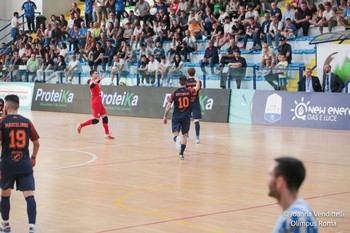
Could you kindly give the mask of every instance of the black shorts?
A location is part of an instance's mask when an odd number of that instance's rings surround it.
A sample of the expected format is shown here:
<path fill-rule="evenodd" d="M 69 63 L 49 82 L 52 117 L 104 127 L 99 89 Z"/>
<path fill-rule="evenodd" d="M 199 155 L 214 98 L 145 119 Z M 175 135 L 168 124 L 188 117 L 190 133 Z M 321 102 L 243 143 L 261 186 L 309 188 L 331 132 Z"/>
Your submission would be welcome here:
<path fill-rule="evenodd" d="M 182 134 L 187 134 L 189 132 L 190 128 L 190 124 L 191 120 L 190 117 L 185 117 L 187 118 L 176 118 L 172 119 L 172 132 L 180 131 L 181 129 Z"/>
<path fill-rule="evenodd" d="M 13 189 L 14 187 L 14 183 L 16 183 L 16 190 L 23 191 L 34 191 L 35 189 L 35 184 L 33 172 L 22 174 L 12 174 L 8 172 L 4 173 L 3 171 L 2 174 L 1 181 L 0 183 L 1 189 L 5 190 L 10 188 Z"/>
<path fill-rule="evenodd" d="M 193 103 L 192 106 L 192 117 L 194 120 L 197 119 L 202 119 L 201 108 L 199 103 Z"/>

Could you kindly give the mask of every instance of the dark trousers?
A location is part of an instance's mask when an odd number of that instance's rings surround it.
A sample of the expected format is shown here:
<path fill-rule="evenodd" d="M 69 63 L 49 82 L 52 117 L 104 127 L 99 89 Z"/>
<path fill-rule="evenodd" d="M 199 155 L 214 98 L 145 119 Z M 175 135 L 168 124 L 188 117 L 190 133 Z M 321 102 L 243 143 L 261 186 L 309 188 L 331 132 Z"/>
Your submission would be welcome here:
<path fill-rule="evenodd" d="M 26 16 L 27 23 L 28 29 L 29 31 L 33 31 L 33 32 L 37 31 L 35 29 L 34 18 L 36 17 L 32 16 Z"/>

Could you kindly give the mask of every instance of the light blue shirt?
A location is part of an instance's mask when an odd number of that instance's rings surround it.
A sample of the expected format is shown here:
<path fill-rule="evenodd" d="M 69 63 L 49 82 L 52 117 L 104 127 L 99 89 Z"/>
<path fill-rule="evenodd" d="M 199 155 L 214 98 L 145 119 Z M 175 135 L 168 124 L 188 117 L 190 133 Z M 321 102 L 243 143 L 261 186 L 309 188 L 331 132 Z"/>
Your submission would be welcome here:
<path fill-rule="evenodd" d="M 273 230 L 273 233 L 299 233 L 303 232 L 308 233 L 318 233 L 318 223 L 316 218 L 312 210 L 305 201 L 301 199 L 297 199 L 287 210 L 282 213 L 277 221 Z"/>
<path fill-rule="evenodd" d="M 312 83 L 312 77 L 308 78 L 309 77 L 306 77 L 305 84 L 305 92 L 314 92 L 313 86 Z"/>

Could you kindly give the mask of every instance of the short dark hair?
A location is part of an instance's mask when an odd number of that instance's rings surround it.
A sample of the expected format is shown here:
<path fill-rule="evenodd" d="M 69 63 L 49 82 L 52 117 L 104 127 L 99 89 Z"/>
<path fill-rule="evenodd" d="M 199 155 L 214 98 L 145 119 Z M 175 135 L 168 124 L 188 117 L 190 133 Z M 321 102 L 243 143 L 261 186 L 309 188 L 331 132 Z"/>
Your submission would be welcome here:
<path fill-rule="evenodd" d="M 9 96 L 8 94 L 5 98 L 6 104 L 7 102 L 10 106 L 10 108 L 17 110 L 19 107 L 19 97 L 17 95 L 11 94 Z"/>
<path fill-rule="evenodd" d="M 189 75 L 190 76 L 194 76 L 196 72 L 197 71 L 193 68 L 188 68 L 187 72 Z"/>
<path fill-rule="evenodd" d="M 298 191 L 299 188 L 304 180 L 306 175 L 306 171 L 304 166 L 302 162 L 299 160 L 295 158 L 289 157 L 279 157 L 281 158 L 276 158 L 275 160 L 278 164 L 275 168 L 275 174 L 276 178 L 280 176 L 281 176 L 286 180 L 287 186 L 290 190 Z"/>
<path fill-rule="evenodd" d="M 97 71 L 96 69 L 92 69 L 90 72 L 90 77 L 94 72 L 98 72 Z"/>
<path fill-rule="evenodd" d="M 183 85 L 181 86 L 186 85 L 187 79 L 188 78 L 184 75 L 182 75 L 179 77 L 179 81 L 180 85 Z"/>

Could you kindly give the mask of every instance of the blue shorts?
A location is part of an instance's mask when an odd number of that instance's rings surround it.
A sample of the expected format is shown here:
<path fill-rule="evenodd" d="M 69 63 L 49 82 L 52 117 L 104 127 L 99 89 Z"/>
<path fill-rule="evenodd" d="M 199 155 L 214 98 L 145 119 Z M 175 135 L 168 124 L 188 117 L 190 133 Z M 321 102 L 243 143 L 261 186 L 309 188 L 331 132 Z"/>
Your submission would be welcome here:
<path fill-rule="evenodd" d="M 2 172 L 1 183 L 1 189 L 5 190 L 10 188 L 13 189 L 14 187 L 14 183 L 16 183 L 16 190 L 23 191 L 34 191 L 35 189 L 35 184 L 33 172 L 29 173 L 21 174 L 11 174 L 7 172 L 6 173 Z"/>
<path fill-rule="evenodd" d="M 12 38 L 15 38 L 18 32 L 18 29 L 14 27 L 15 28 L 11 28 L 10 35 Z"/>
<path fill-rule="evenodd" d="M 192 118 L 195 119 L 202 119 L 201 108 L 199 103 L 193 103 L 192 106 Z"/>
<path fill-rule="evenodd" d="M 191 119 L 188 117 L 184 118 L 178 118 L 172 119 L 172 132 L 180 131 L 181 129 L 182 134 L 186 134 L 188 133 L 190 129 L 190 125 Z"/>

